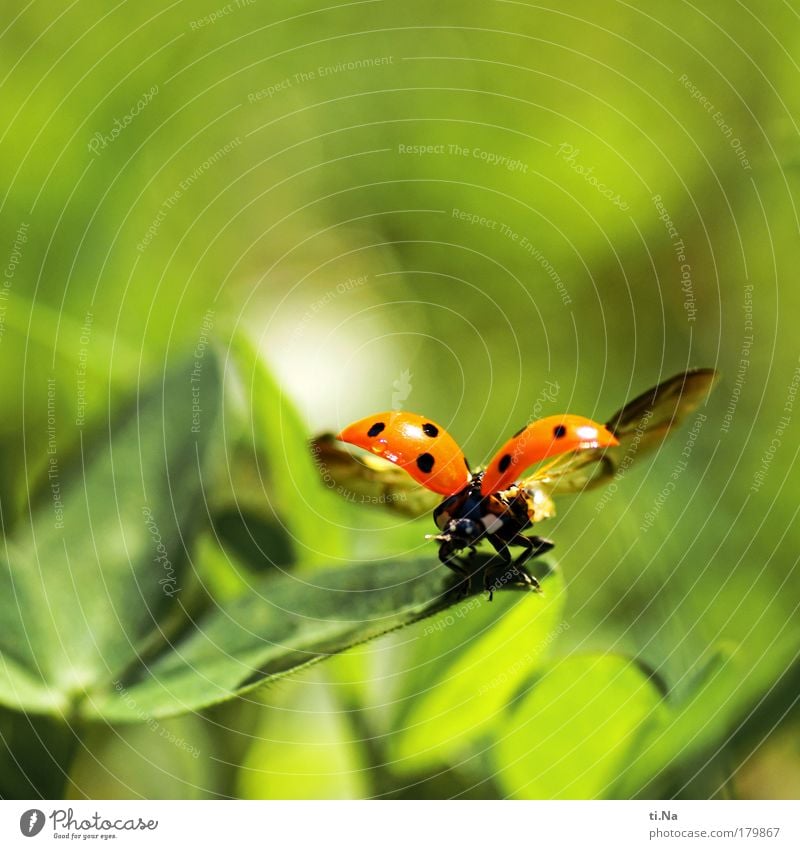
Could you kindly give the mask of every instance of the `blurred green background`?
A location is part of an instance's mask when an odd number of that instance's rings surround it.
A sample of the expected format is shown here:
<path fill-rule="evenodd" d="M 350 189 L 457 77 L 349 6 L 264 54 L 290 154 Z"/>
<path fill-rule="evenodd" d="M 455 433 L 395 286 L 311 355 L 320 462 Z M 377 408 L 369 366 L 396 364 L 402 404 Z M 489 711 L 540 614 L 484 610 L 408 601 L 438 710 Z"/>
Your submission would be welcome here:
<path fill-rule="evenodd" d="M 0 343 L 4 380 L 0 493 L 13 611 L 21 635 L 36 599 L 15 584 L 23 559 L 34 576 L 74 543 L 97 535 L 94 503 L 120 506 L 95 571 L 76 573 L 99 598 L 96 620 L 64 613 L 61 628 L 95 634 L 97 621 L 117 622 L 108 575 L 129 571 L 132 535 L 142 532 L 140 501 L 124 494 L 150 462 L 130 399 L 203 345 L 215 350 L 224 373 L 217 428 L 206 438 L 211 474 L 180 484 L 190 495 L 160 531 L 183 544 L 183 616 L 242 595 L 271 568 L 295 573 L 297 594 L 318 568 L 436 556 L 424 537 L 434 527 L 338 500 L 318 482 L 302 442 L 309 435 L 391 407 L 423 412 L 448 428 L 476 465 L 531 417 L 570 410 L 602 420 L 639 392 L 688 366 L 715 366 L 723 378 L 706 405 L 658 452 L 604 490 L 567 501 L 542 532 L 557 542 L 545 598 L 506 597 L 411 626 L 219 705 L 172 718 L 77 719 L 60 703 L 26 696 L 10 671 L 2 696 L 2 795 L 87 797 L 410 798 L 796 797 L 800 794 L 797 450 L 800 349 L 797 337 L 800 6 L 796 3 L 574 3 L 322 2 L 184 3 L 5 4 L 0 45 L 3 283 L 0 289 Z M 88 524 L 58 527 L 58 498 L 46 473 L 56 443 L 64 490 L 86 505 Z M 275 378 L 230 380 L 242 334 L 249 334 Z M 106 477 L 92 490 L 79 473 L 98 444 L 112 446 Z M 23 641 L 3 649 L 6 670 L 42 661 Z M 126 421 L 120 442 L 106 442 L 117 420 Z M 169 635 L 156 606 L 141 608 Z M 31 505 L 48 514 L 44 538 Z M 83 567 L 68 555 L 60 576 Z M 148 549 L 143 568 L 162 576 Z M 194 468 L 193 442 L 182 467 Z"/>

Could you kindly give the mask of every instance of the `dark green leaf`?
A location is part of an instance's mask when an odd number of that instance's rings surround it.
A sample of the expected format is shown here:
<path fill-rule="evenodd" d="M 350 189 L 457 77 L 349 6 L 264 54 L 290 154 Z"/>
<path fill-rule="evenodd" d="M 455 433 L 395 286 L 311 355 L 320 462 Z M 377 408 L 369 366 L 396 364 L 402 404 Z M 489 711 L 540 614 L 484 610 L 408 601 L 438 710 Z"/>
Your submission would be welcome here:
<path fill-rule="evenodd" d="M 450 573 L 432 559 L 359 565 L 296 575 L 279 574 L 258 580 L 246 594 L 207 613 L 192 630 L 148 666 L 133 671 L 115 688 L 107 687 L 93 691 L 84 708 L 84 714 L 125 722 L 174 715 L 225 700 L 259 684 L 373 638 L 432 615 L 461 600 Z M 480 592 L 482 576 L 479 572 L 473 580 L 473 594 Z M 475 568 L 483 568 L 491 558 L 479 556 Z M 525 592 L 525 587 L 507 587 Z"/>
<path fill-rule="evenodd" d="M 78 455 L 68 461 L 57 453 L 50 454 L 45 493 L 32 505 L 29 521 L 20 523 L 11 539 L 6 540 L 5 558 L 0 567 L 0 654 L 0 702 L 32 711 L 68 711 L 99 680 L 113 680 L 159 632 L 162 619 L 179 611 L 185 580 L 186 545 L 202 519 L 202 464 L 216 424 L 219 399 L 219 374 L 214 356 L 209 352 L 201 362 L 185 362 L 139 393 L 135 403 L 116 415 L 103 432 L 82 436 Z M 202 409 L 193 413 L 193 402 Z"/>
<path fill-rule="evenodd" d="M 79 730 L 50 716 L 34 716 L 0 708 L 0 799 L 60 798 L 64 796 L 68 772 L 79 743 Z"/>

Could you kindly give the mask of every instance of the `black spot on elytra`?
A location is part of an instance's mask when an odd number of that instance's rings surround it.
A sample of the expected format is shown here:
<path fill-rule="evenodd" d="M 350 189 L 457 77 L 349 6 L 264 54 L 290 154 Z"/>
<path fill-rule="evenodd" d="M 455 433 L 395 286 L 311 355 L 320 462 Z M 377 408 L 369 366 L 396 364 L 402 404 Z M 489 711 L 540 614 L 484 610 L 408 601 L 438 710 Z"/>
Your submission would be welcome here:
<path fill-rule="evenodd" d="M 368 437 L 374 437 L 380 434 L 385 428 L 385 422 L 376 422 L 371 426 L 367 432 Z"/>
<path fill-rule="evenodd" d="M 416 460 L 416 465 L 422 472 L 427 473 L 431 472 L 435 462 L 435 460 L 432 454 L 426 452 L 419 455 Z"/>
<path fill-rule="evenodd" d="M 428 436 L 432 438 L 438 436 L 439 430 L 434 424 L 430 423 L 423 423 L 422 428 L 423 432 Z"/>
<path fill-rule="evenodd" d="M 567 433 L 567 429 L 564 425 L 560 424 L 555 426 L 553 430 L 553 434 L 555 438 L 559 439 L 564 437 Z"/>
<path fill-rule="evenodd" d="M 498 465 L 499 470 L 502 474 L 508 469 L 511 464 L 512 460 L 511 454 L 504 454 L 500 459 Z"/>

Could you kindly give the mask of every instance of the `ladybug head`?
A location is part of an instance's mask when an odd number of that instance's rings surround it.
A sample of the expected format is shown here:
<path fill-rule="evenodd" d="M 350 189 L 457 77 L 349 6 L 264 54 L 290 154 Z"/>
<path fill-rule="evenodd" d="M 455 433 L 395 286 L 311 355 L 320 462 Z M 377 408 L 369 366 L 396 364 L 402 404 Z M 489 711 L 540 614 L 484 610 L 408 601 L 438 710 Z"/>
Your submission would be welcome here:
<path fill-rule="evenodd" d="M 446 524 L 441 533 L 431 538 L 442 544 L 447 549 L 454 552 L 478 543 L 486 531 L 483 524 L 470 518 L 452 518 Z"/>

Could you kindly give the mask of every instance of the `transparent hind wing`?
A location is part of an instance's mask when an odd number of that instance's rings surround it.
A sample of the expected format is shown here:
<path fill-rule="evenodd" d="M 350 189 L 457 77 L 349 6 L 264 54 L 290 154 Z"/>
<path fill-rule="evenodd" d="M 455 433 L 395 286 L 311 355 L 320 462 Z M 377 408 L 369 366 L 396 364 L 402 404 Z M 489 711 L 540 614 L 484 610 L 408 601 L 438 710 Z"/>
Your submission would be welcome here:
<path fill-rule="evenodd" d="M 415 518 L 429 514 L 442 501 L 442 496 L 417 483 L 410 475 L 397 465 L 376 455 L 364 454 L 357 456 L 343 447 L 333 434 L 327 432 L 312 439 L 309 445 L 323 484 L 354 503 L 376 504 L 395 513 Z"/>
<path fill-rule="evenodd" d="M 540 492 L 547 496 L 577 493 L 607 483 L 624 464 L 625 468 L 658 447 L 675 427 L 696 409 L 716 384 L 719 374 L 712 369 L 694 369 L 676 375 L 652 388 L 629 402 L 610 418 L 606 426 L 619 440 L 619 446 L 606 449 L 590 449 L 565 455 L 542 467 L 519 484 L 530 494 Z"/>

